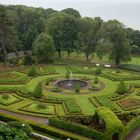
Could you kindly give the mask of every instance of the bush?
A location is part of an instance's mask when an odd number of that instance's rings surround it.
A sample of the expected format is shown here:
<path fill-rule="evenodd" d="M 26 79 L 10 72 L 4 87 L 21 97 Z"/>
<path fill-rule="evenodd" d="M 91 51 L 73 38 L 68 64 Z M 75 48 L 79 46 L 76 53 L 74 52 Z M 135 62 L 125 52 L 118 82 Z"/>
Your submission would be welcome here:
<path fill-rule="evenodd" d="M 100 66 L 98 66 L 95 71 L 95 73 L 99 75 L 100 73 L 101 75 L 102 70 Z"/>
<path fill-rule="evenodd" d="M 70 77 L 70 73 L 71 72 L 67 71 L 65 77 L 67 79 L 71 78 Z"/>
<path fill-rule="evenodd" d="M 117 91 L 118 94 L 123 94 L 127 92 L 127 89 L 125 84 L 122 80 L 118 86 Z"/>
<path fill-rule="evenodd" d="M 94 83 L 97 84 L 98 84 L 99 81 L 97 75 L 94 80 Z"/>
<path fill-rule="evenodd" d="M 75 86 L 75 92 L 80 92 L 80 86 L 81 85 L 77 84 Z"/>
<path fill-rule="evenodd" d="M 50 82 L 50 79 L 47 79 L 45 85 L 47 85 L 48 86 Z"/>
<path fill-rule="evenodd" d="M 42 93 L 42 88 L 41 83 L 38 83 L 38 84 L 34 90 L 34 94 L 33 92 L 35 98 L 39 99 L 40 97 L 41 99 Z"/>
<path fill-rule="evenodd" d="M 15 128 L 19 130 L 22 130 L 29 135 L 32 131 L 32 129 L 30 125 L 24 122 L 17 121 L 13 121 L 9 123 L 8 122 L 8 126 L 12 128 Z"/>
<path fill-rule="evenodd" d="M 37 73 L 35 67 L 36 66 L 32 66 L 29 70 L 28 72 L 28 76 L 35 76 Z"/>

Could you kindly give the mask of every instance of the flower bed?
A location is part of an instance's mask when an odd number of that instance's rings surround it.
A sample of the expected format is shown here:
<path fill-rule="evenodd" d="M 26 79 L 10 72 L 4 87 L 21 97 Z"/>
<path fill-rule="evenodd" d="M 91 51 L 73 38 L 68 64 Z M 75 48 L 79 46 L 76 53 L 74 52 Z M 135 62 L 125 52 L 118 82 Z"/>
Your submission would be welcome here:
<path fill-rule="evenodd" d="M 51 115 L 55 115 L 56 113 L 56 106 L 51 104 L 43 103 L 37 103 L 35 102 L 30 104 L 29 104 L 21 108 L 20 109 L 20 110 L 28 112 L 42 114 Z M 39 108 L 39 105 L 40 104 L 40 106 L 41 106 L 41 105 L 45 107 L 40 107 Z"/>
<path fill-rule="evenodd" d="M 126 98 L 128 99 L 124 99 L 117 102 L 123 109 L 127 111 L 135 109 L 140 108 L 140 99 L 132 98 Z"/>
<path fill-rule="evenodd" d="M 124 80 L 139 80 L 140 78 L 140 74 L 135 72 L 126 71 L 122 70 L 116 70 L 108 69 L 104 69 L 102 72 L 101 76 L 107 78 L 111 80 L 117 81 Z"/>
<path fill-rule="evenodd" d="M 8 94 L 10 93 L 1 93 L 0 96 L 0 104 L 7 106 L 18 102 L 22 100 L 22 99 L 19 98 L 13 95 L 11 94 L 13 93 Z M 5 96 L 5 97 L 4 98 L 4 96 Z M 7 97 L 6 98 L 6 96 L 7 96 Z"/>

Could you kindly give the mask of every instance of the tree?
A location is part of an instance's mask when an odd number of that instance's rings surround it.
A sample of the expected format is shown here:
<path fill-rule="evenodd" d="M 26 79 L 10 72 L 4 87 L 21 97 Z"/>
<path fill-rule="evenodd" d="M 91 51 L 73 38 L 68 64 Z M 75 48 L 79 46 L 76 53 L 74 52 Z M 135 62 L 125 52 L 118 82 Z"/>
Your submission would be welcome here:
<path fill-rule="evenodd" d="M 62 25 L 64 17 L 66 14 L 64 13 L 55 13 L 47 20 L 47 24 L 46 29 L 48 33 L 52 36 L 54 43 L 55 48 L 58 53 L 59 57 L 61 57 L 62 45 L 63 35 L 62 30 L 63 26 Z"/>
<path fill-rule="evenodd" d="M 42 88 L 41 83 L 38 83 L 34 90 L 33 95 L 34 93 L 34 97 L 38 99 L 41 98 L 42 94 Z"/>
<path fill-rule="evenodd" d="M 0 5 L 0 41 L 1 45 L 4 55 L 4 64 L 6 67 L 7 63 L 7 53 L 6 46 L 7 32 L 10 25 L 10 23 L 7 15 L 6 10 L 4 6 Z"/>
<path fill-rule="evenodd" d="M 118 94 L 123 94 L 127 92 L 127 89 L 125 83 L 122 81 L 121 81 L 118 86 L 117 91 Z"/>
<path fill-rule="evenodd" d="M 73 16 L 77 18 L 80 18 L 81 16 L 79 12 L 79 11 L 76 10 L 71 8 L 67 8 L 67 9 L 62 10 L 62 12 L 66 12 L 65 13 Z"/>
<path fill-rule="evenodd" d="M 79 36 L 78 39 L 79 37 L 78 44 L 79 44 L 78 47 L 79 45 L 78 49 L 80 48 L 84 53 L 86 57 L 86 60 L 89 60 L 89 56 L 95 51 L 95 48 L 97 44 L 99 38 L 98 37 L 98 32 L 102 24 L 102 20 L 98 17 L 97 17 L 93 19 L 88 17 L 84 17 L 86 18 L 81 19 L 80 26 L 80 31 L 78 35 Z"/>
<path fill-rule="evenodd" d="M 53 40 L 51 36 L 46 33 L 41 33 L 37 38 L 33 44 L 33 52 L 37 58 L 39 62 L 45 62 L 45 63 L 49 61 L 52 61 L 53 60 L 55 55 L 55 51 L 53 43 Z"/>
<path fill-rule="evenodd" d="M 126 29 L 125 29 L 123 24 L 116 20 L 109 20 L 108 22 L 104 23 L 101 29 L 102 31 L 102 40 L 100 40 L 100 43 L 105 43 L 103 42 L 108 41 L 108 45 L 109 44 L 111 45 L 105 46 L 108 48 L 105 48 L 104 52 L 107 52 L 108 56 L 109 54 L 109 59 L 115 62 L 116 65 L 118 65 L 123 61 L 127 62 L 128 61 L 132 58 L 130 58 L 130 53 L 131 49 L 129 41 L 127 37 Z M 102 47 L 99 49 L 103 49 Z M 106 50 L 108 51 L 105 51 Z"/>

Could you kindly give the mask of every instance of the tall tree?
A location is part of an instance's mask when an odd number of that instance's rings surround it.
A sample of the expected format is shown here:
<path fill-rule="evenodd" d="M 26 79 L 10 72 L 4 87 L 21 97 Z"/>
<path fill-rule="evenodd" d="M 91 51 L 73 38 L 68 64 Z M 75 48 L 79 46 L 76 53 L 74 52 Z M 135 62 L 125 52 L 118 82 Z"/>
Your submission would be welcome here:
<path fill-rule="evenodd" d="M 116 65 L 119 65 L 122 61 L 126 61 L 126 62 L 130 60 L 130 53 L 131 47 L 130 49 L 129 39 L 128 41 L 126 30 L 123 24 L 116 20 L 109 20 L 108 22 L 104 23 L 104 25 L 102 27 L 102 34 L 103 36 L 102 41 L 103 39 L 102 43 L 104 43 L 104 41 L 108 40 L 108 43 L 109 41 L 111 45 L 105 46 L 107 47 L 109 48 L 106 48 L 107 52 L 109 55 L 109 59 L 115 62 Z M 99 48 L 102 49 L 104 48 Z"/>
<path fill-rule="evenodd" d="M 72 8 L 68 8 L 61 11 L 64 12 L 69 15 L 71 15 L 77 18 L 80 18 L 81 16 L 79 12 L 79 11 L 76 10 Z"/>
<path fill-rule="evenodd" d="M 7 34 L 9 26 L 11 26 L 11 25 L 8 18 L 6 10 L 4 6 L 0 5 L 0 41 L 1 45 L 4 55 L 4 64 L 6 67 L 7 63 L 7 52 L 6 45 L 7 41 L 6 43 L 7 38 Z"/>
<path fill-rule="evenodd" d="M 87 60 L 89 60 L 89 56 L 95 51 L 95 48 L 99 39 L 98 36 L 98 32 L 102 24 L 102 20 L 101 19 L 97 17 L 93 19 L 88 17 L 84 17 L 86 18 L 81 19 L 80 27 L 79 38 L 79 42 L 78 40 L 79 44 L 78 42 L 80 48 L 84 53 L 86 57 Z"/>
<path fill-rule="evenodd" d="M 46 33 L 41 33 L 37 38 L 33 44 L 33 52 L 37 58 L 39 62 L 47 63 L 48 61 L 52 61 L 54 59 L 55 51 L 53 43 L 52 37 Z"/>

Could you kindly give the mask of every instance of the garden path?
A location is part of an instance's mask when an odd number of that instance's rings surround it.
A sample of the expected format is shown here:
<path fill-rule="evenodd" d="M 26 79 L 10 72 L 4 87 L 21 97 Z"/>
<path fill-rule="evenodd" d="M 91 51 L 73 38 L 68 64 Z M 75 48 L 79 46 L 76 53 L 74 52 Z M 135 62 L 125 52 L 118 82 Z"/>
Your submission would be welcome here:
<path fill-rule="evenodd" d="M 48 119 L 47 118 L 39 117 L 32 116 L 18 113 L 12 112 L 7 110 L 1 109 L 0 108 L 0 113 L 11 115 L 15 116 L 15 117 L 29 120 L 35 122 L 42 124 L 48 124 Z"/>
<path fill-rule="evenodd" d="M 139 136 L 140 138 L 140 127 L 136 129 L 124 140 L 136 140 Z"/>

